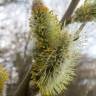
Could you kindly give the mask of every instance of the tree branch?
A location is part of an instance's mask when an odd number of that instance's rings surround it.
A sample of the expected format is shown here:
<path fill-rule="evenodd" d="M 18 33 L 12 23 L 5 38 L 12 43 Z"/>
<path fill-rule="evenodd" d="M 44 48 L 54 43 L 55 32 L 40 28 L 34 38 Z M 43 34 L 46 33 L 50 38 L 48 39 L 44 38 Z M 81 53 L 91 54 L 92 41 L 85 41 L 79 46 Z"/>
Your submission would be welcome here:
<path fill-rule="evenodd" d="M 61 24 L 61 29 L 62 29 L 64 25 L 64 21 L 67 20 L 68 22 L 71 18 L 71 16 L 73 13 L 80 0 L 72 0 L 67 10 L 63 16 L 60 22 Z M 66 23 L 67 23 L 67 22 L 66 21 Z"/>
<path fill-rule="evenodd" d="M 24 78 L 22 78 L 22 80 L 18 87 L 17 88 L 14 94 L 14 96 L 22 96 L 20 95 L 25 96 L 27 96 L 28 86 L 29 88 L 29 82 L 31 78 L 31 73 L 30 73 L 32 69 L 32 63 L 29 67 L 29 68 L 26 69 L 29 71 L 26 72 Z"/>
<path fill-rule="evenodd" d="M 26 53 L 28 49 L 28 47 L 31 37 L 31 33 L 30 30 L 28 36 L 26 40 L 26 44 L 24 50 L 24 61 L 26 65 L 26 60 L 27 54 Z"/>
<path fill-rule="evenodd" d="M 79 35 L 81 31 L 82 31 L 86 24 L 86 22 L 85 22 L 83 23 L 82 23 L 77 31 L 76 30 L 75 36 L 73 41 L 75 41 L 79 39 Z"/>

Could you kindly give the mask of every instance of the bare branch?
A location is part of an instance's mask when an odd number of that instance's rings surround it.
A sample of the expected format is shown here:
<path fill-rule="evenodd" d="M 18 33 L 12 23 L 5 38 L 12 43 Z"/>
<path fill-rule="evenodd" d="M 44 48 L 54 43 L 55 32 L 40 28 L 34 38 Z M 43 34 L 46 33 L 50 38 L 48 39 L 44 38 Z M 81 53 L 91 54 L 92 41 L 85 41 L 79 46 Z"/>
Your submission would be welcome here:
<path fill-rule="evenodd" d="M 71 16 L 73 13 L 80 0 L 72 0 L 67 10 L 63 16 L 60 22 L 61 24 L 61 29 L 62 29 L 64 25 L 64 21 L 67 20 L 69 21 L 71 18 Z"/>
<path fill-rule="evenodd" d="M 28 49 L 28 46 L 30 42 L 31 36 L 31 32 L 29 30 L 28 37 L 26 39 L 26 44 L 24 50 L 24 61 L 26 64 L 26 60 L 27 54 L 26 53 Z"/>
<path fill-rule="evenodd" d="M 30 64 L 29 68 L 26 69 L 29 71 L 26 72 L 24 78 L 22 78 L 22 80 L 18 87 L 17 88 L 14 94 L 14 96 L 22 96 L 20 95 L 25 96 L 26 96 L 26 94 L 25 90 L 28 90 L 29 85 L 28 87 L 31 76 L 31 73 L 30 73 L 32 69 L 32 64 Z"/>
<path fill-rule="evenodd" d="M 84 22 L 84 24 L 83 22 L 77 31 L 76 30 L 75 36 L 73 41 L 75 41 L 79 39 L 80 32 L 82 31 L 86 24 L 86 22 Z"/>

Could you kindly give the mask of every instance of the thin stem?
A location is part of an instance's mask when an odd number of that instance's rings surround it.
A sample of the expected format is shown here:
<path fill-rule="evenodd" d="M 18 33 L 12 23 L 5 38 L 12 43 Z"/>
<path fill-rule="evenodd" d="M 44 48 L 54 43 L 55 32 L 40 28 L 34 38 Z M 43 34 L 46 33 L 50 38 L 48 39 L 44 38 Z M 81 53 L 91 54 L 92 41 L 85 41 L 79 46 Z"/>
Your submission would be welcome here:
<path fill-rule="evenodd" d="M 73 41 L 75 41 L 79 39 L 80 32 L 82 31 L 86 24 L 86 22 L 84 22 L 84 24 L 83 22 L 77 31 L 76 30 L 75 36 Z"/>
<path fill-rule="evenodd" d="M 26 87 L 24 86 L 26 83 L 26 81 L 27 79 L 29 84 L 30 77 L 30 73 L 32 69 L 32 64 L 30 64 L 29 68 L 24 77 L 23 79 L 22 77 L 22 80 L 14 94 L 14 96 L 18 96 L 19 93 L 19 96 L 20 96 L 20 93 L 22 96 L 22 90 L 21 92 L 22 88 L 22 87 Z M 29 79 L 29 80 L 28 81 L 28 79 Z"/>
<path fill-rule="evenodd" d="M 26 53 L 28 49 L 28 47 L 31 37 L 31 32 L 29 32 L 26 42 L 26 44 L 24 50 L 24 63 L 26 63 L 26 59 L 27 55 Z"/>

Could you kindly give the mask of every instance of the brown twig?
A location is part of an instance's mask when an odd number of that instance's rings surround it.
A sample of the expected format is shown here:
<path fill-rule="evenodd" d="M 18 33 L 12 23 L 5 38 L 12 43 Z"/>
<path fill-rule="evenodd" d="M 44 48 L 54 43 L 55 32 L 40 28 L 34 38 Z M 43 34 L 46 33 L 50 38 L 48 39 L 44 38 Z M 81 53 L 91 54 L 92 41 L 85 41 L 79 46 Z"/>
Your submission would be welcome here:
<path fill-rule="evenodd" d="M 61 24 L 61 30 L 63 28 L 65 20 L 68 21 L 66 20 L 70 21 L 68 20 L 72 17 L 71 16 L 73 13 L 80 0 L 72 0 L 67 10 L 63 16 L 60 22 Z"/>
<path fill-rule="evenodd" d="M 77 31 L 76 30 L 75 36 L 73 41 L 75 41 L 79 39 L 80 32 L 82 31 L 86 24 L 86 22 L 84 22 L 84 24 L 83 22 Z"/>
<path fill-rule="evenodd" d="M 22 80 L 18 87 L 17 88 L 14 94 L 14 96 L 22 96 L 20 95 L 25 96 L 26 96 L 26 92 L 24 92 L 25 89 L 29 89 L 27 87 L 29 86 L 29 82 L 31 78 L 31 73 L 30 73 L 32 69 L 32 64 L 30 64 L 30 66 L 26 69 L 28 70 L 25 74 L 24 78 L 22 78 Z"/>

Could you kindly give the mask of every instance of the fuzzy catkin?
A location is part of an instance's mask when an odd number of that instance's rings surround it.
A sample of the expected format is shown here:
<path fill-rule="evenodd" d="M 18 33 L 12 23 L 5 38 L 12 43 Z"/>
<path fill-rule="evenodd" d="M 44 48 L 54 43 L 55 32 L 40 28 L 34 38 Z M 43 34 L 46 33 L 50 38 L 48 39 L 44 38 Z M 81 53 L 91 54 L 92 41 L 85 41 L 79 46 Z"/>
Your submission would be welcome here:
<path fill-rule="evenodd" d="M 71 50 L 72 48 L 73 40 L 69 33 L 65 31 L 63 32 L 61 32 L 61 27 L 58 20 L 57 20 L 56 16 L 54 16 L 52 12 L 49 11 L 47 7 L 42 4 L 41 0 L 38 2 L 34 0 L 33 6 L 32 9 L 32 16 L 30 19 L 30 29 L 34 35 L 34 36 L 37 40 L 36 45 L 33 51 L 34 62 L 32 68 L 32 83 L 36 84 L 39 89 L 39 90 L 42 95 L 43 96 L 54 96 L 65 90 L 67 85 L 73 80 L 74 72 L 74 68 L 75 64 L 72 50 Z"/>
<path fill-rule="evenodd" d="M 0 96 L 3 96 L 3 91 L 5 87 L 5 83 L 8 79 L 8 73 L 5 68 L 1 65 L 0 66 Z"/>

